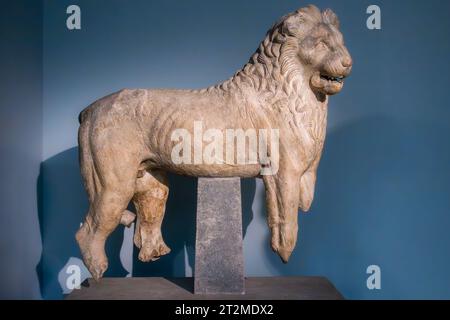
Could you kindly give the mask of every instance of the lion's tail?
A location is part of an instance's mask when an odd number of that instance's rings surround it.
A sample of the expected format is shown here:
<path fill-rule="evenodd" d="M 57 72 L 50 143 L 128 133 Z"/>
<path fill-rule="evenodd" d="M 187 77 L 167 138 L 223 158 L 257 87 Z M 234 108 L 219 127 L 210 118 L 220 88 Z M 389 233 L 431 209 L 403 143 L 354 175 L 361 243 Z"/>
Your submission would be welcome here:
<path fill-rule="evenodd" d="M 79 159 L 80 167 L 84 185 L 89 198 L 91 204 L 94 200 L 97 188 L 98 177 L 95 169 L 93 155 L 91 151 L 90 144 L 90 140 L 89 136 L 90 126 L 89 120 L 84 117 L 86 109 L 80 114 L 81 121 L 78 133 L 79 155 Z"/>
<path fill-rule="evenodd" d="M 84 121 L 87 115 L 90 108 L 88 107 L 86 108 L 79 113 L 78 118 L 79 123 L 82 124 Z"/>

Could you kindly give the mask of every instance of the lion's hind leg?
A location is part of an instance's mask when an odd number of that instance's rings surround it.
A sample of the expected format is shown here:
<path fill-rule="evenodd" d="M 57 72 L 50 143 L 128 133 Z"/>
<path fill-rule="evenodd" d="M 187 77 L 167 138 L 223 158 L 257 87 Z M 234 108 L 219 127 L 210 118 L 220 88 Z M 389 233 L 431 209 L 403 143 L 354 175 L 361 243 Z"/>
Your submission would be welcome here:
<path fill-rule="evenodd" d="M 79 245 L 85 263 L 93 278 L 97 280 L 102 277 L 108 266 L 108 262 L 105 251 L 105 243 L 108 237 L 120 223 L 131 223 L 132 214 L 127 213 L 126 209 L 135 192 L 136 173 L 138 172 L 139 163 L 130 147 L 127 154 L 119 148 L 120 144 L 95 144 L 96 148 L 91 151 L 88 143 L 84 143 L 81 165 L 83 177 L 86 183 L 90 204 L 88 213 L 84 222 L 76 234 L 76 239 Z M 115 141 L 121 141 L 121 135 L 115 135 Z"/>
<path fill-rule="evenodd" d="M 157 260 L 161 256 L 169 253 L 170 249 L 164 242 L 161 231 L 161 227 L 164 215 L 169 190 L 167 180 L 165 173 L 158 171 L 147 172 L 142 170 L 136 182 L 136 192 L 133 198 L 133 201 L 137 211 L 137 221 L 134 239 L 135 245 L 140 248 L 139 259 L 144 262 L 153 261 Z"/>
<path fill-rule="evenodd" d="M 120 223 L 126 208 L 132 196 L 132 189 L 130 194 L 129 190 L 114 190 L 105 188 L 96 196 L 96 200 L 91 205 L 85 221 L 77 233 L 76 238 L 80 247 L 85 262 L 87 267 L 94 279 L 98 280 L 102 277 L 108 266 L 108 261 L 105 252 L 105 242 L 108 237 Z"/>

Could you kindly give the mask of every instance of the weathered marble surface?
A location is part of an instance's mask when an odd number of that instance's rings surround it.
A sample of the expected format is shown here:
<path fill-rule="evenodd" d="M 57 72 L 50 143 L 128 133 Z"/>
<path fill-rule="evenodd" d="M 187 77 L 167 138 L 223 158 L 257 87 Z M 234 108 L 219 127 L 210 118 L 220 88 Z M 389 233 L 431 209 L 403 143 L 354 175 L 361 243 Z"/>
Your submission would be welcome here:
<path fill-rule="evenodd" d="M 79 144 L 81 174 L 88 194 L 90 205 L 85 221 L 76 235 L 85 264 L 95 279 L 101 278 L 108 265 L 104 247 L 106 239 L 120 223 L 129 224 L 135 216 L 125 209 L 132 200 L 137 208 L 137 221 L 134 243 L 140 249 L 139 260 L 152 261 L 170 252 L 163 239 L 161 227 L 169 190 L 166 171 L 192 176 L 213 177 L 261 177 L 265 185 L 269 228 L 271 232 L 271 246 L 284 262 L 288 261 L 297 241 L 298 221 L 298 209 L 308 211 L 313 200 L 316 175 L 325 139 L 328 97 L 341 91 L 344 79 L 351 72 L 352 60 L 345 46 L 336 15 L 329 9 L 322 12 L 314 6 L 308 6 L 282 17 L 269 31 L 247 64 L 226 82 L 200 90 L 125 89 L 98 100 L 80 113 Z M 195 121 L 202 121 L 205 130 L 211 128 L 222 131 L 228 128 L 279 130 L 278 169 L 271 175 L 260 175 L 266 164 L 259 161 L 253 164 L 174 164 L 171 155 L 174 143 L 170 132 L 182 128 L 193 134 Z"/>

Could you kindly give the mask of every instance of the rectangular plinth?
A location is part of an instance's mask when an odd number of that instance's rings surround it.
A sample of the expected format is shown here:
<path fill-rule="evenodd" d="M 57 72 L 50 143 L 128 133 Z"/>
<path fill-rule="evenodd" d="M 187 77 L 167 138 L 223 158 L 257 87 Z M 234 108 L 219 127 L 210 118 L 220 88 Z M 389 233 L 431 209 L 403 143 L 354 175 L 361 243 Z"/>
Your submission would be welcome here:
<path fill-rule="evenodd" d="M 198 178 L 196 247 L 195 258 L 195 281 L 194 290 L 195 294 L 244 294 L 244 273 L 242 231 L 242 220 L 240 178 Z"/>
<path fill-rule="evenodd" d="M 92 300 L 113 299 L 136 300 L 209 300 L 213 299 L 224 300 L 334 300 L 343 299 L 342 295 L 338 292 L 331 282 L 322 277 L 269 277 L 245 278 L 246 294 L 205 295 L 199 294 L 193 294 L 193 278 L 167 278 L 155 277 L 153 278 L 103 278 L 97 283 L 91 279 L 81 286 L 81 290 L 75 290 L 65 298 L 71 300 Z"/>

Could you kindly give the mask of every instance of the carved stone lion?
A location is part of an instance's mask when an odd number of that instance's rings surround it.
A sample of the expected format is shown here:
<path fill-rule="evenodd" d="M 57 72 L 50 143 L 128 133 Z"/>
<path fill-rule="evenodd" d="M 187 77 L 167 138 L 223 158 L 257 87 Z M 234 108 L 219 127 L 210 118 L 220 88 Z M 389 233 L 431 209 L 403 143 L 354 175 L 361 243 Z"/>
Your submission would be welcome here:
<path fill-rule="evenodd" d="M 298 208 L 308 211 L 312 203 L 317 170 L 325 138 L 328 96 L 341 92 L 343 80 L 351 72 L 352 60 L 344 44 L 337 16 L 329 9 L 322 12 L 314 6 L 308 6 L 285 16 L 271 28 L 255 53 L 244 67 L 228 80 L 220 84 L 202 90 L 171 90 L 125 89 L 96 101 L 80 113 L 79 146 L 81 171 L 90 204 L 86 219 L 76 235 L 85 263 L 94 278 L 100 279 L 108 266 L 104 248 L 106 239 L 120 223 L 130 225 L 136 215 L 126 210 L 130 201 L 134 202 L 137 212 L 137 219 L 134 242 L 140 250 L 139 260 L 152 261 L 170 252 L 162 237 L 161 228 L 169 188 L 166 176 L 167 171 L 190 176 L 217 177 L 260 177 L 264 181 L 272 249 L 277 252 L 283 261 L 287 262 L 296 244 L 298 227 Z M 229 163 L 217 164 L 175 164 L 170 156 L 174 144 L 170 134 L 179 127 L 193 133 L 195 121 L 201 121 L 204 127 L 224 130 L 228 128 L 255 129 L 279 129 L 279 168 L 275 174 L 260 175 L 263 163 L 241 164 Z"/>

